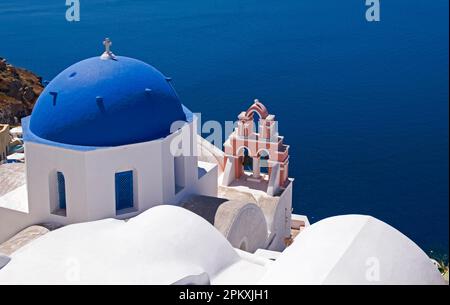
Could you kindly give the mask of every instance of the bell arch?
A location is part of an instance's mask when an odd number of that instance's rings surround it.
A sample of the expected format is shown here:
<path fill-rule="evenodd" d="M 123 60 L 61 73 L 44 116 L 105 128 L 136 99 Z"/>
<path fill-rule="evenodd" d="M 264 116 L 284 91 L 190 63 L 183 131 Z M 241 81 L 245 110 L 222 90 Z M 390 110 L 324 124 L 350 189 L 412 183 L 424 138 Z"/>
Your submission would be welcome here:
<path fill-rule="evenodd" d="M 253 104 L 249 107 L 245 113 L 246 117 L 250 119 L 254 119 L 253 118 L 254 113 L 257 113 L 259 115 L 260 119 L 266 119 L 269 114 L 267 108 L 257 99 L 255 99 L 254 104 Z"/>
<path fill-rule="evenodd" d="M 246 179 L 255 182 L 268 183 L 276 184 L 267 189 L 275 190 L 286 185 L 288 178 L 288 170 L 289 146 L 283 143 L 283 137 L 278 134 L 275 118 L 259 100 L 256 100 L 246 111 L 239 114 L 237 126 L 224 144 L 226 159 L 230 164 L 228 172 L 225 172 L 224 180 L 226 185 L 235 179 Z M 253 128 L 255 124 L 254 119 L 255 114 L 259 116 L 258 131 Z M 246 168 L 244 160 L 250 165 Z M 247 150 L 247 154 L 243 153 Z"/>

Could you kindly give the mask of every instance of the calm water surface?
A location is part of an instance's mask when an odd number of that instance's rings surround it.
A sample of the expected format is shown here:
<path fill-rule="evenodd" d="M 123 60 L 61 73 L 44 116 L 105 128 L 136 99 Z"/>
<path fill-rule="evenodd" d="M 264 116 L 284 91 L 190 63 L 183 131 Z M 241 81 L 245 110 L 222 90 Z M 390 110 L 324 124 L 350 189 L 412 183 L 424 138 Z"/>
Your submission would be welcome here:
<path fill-rule="evenodd" d="M 172 78 L 182 101 L 194 111 L 202 111 L 204 120 L 232 120 L 257 97 L 263 101 L 280 122 L 280 130 L 291 147 L 290 174 L 296 178 L 294 196 L 295 212 L 308 215 L 313 222 L 337 214 L 361 213 L 373 215 L 398 228 L 427 251 L 448 253 L 449 230 L 448 153 L 448 0 L 382 0 L 381 23 L 365 22 L 365 1 L 301 0 L 270 1 L 266 0 L 192 0 L 188 1 L 98 0 L 81 1 L 81 23 L 65 22 L 65 0 L 0 0 L 0 54 L 12 63 L 29 69 L 49 79 L 71 64 L 85 58 L 101 54 L 103 37 L 108 36 L 114 41 L 113 49 L 117 54 L 135 57 L 150 63 Z"/>

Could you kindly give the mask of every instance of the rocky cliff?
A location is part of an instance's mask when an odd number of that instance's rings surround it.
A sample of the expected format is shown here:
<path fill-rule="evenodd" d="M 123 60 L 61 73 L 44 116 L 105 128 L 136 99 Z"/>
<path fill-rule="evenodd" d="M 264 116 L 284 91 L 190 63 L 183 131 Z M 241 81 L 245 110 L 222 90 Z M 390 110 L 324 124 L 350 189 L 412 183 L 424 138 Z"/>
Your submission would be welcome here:
<path fill-rule="evenodd" d="M 6 62 L 6 60 L 0 57 L 0 123 L 4 123 L 14 125 L 20 123 L 20 119 L 31 114 L 32 109 L 37 98 L 42 91 L 43 90 L 42 79 L 31 72 L 20 68 L 14 67 Z"/>

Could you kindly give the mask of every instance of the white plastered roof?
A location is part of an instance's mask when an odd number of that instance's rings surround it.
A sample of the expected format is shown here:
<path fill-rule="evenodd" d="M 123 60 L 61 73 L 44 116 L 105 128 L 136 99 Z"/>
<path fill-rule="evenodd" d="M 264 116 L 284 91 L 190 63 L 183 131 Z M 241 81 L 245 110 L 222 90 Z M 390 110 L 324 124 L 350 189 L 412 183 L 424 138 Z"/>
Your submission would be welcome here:
<path fill-rule="evenodd" d="M 237 278 L 236 274 L 222 273 L 226 268 L 243 264 L 247 267 L 253 267 L 259 270 L 261 266 L 245 263 L 224 237 L 204 219 L 182 208 L 166 205 L 153 208 L 126 222 L 113 219 L 108 219 L 94 222 L 70 225 L 44 235 L 13 254 L 11 262 L 0 271 L 0 284 L 65 284 L 172 284 L 184 278 L 207 273 L 212 283 L 217 275 L 221 274 L 219 282 L 229 282 L 230 278 Z"/>
<path fill-rule="evenodd" d="M 400 232 L 385 223 L 370 216 L 354 215 L 347 215 L 328 218 L 318 222 L 305 229 L 272 265 L 262 279 L 261 283 L 270 284 L 444 284 L 443 278 L 425 253 L 413 242 Z"/>

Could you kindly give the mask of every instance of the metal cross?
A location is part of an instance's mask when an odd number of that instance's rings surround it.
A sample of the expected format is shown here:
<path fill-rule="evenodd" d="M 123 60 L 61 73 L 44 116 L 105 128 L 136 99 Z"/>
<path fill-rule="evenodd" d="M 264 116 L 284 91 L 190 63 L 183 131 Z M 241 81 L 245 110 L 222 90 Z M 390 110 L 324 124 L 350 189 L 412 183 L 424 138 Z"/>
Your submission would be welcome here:
<path fill-rule="evenodd" d="M 110 54 L 111 52 L 110 48 L 112 44 L 112 42 L 109 38 L 105 38 L 104 42 L 103 43 L 105 47 L 105 53 Z"/>

